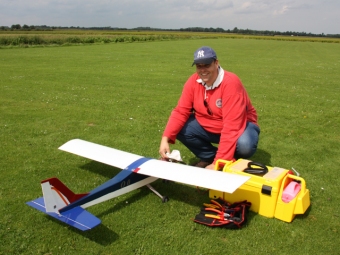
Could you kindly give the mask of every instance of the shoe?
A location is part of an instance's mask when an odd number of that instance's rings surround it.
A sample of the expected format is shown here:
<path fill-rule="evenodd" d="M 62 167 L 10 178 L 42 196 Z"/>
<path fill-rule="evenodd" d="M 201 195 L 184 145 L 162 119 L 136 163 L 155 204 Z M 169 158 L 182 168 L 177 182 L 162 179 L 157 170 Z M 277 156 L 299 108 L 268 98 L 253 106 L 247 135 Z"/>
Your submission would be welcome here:
<path fill-rule="evenodd" d="M 213 161 L 204 161 L 201 160 L 198 162 L 191 165 L 197 167 L 201 168 L 204 168 L 209 165 L 212 164 Z"/>

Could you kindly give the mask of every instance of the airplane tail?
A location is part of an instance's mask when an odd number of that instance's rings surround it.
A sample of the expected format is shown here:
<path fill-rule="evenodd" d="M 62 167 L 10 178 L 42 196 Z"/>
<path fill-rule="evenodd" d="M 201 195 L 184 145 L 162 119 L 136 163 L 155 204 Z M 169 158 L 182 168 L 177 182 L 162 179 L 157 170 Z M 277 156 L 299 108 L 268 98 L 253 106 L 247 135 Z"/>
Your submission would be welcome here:
<path fill-rule="evenodd" d="M 66 206 L 87 195 L 87 193 L 83 194 L 76 194 L 73 192 L 63 183 L 57 178 L 50 178 L 45 180 L 41 181 L 41 183 L 46 211 L 47 212 L 53 212 L 58 213 L 60 209 L 61 209 Z"/>
<path fill-rule="evenodd" d="M 28 205 L 53 217 L 61 221 L 79 229 L 84 231 L 92 228 L 96 226 L 101 222 L 98 218 L 91 214 L 81 207 L 77 206 L 69 210 L 60 213 L 59 210 L 83 197 L 88 194 L 76 194 L 73 192 L 64 184 L 57 178 L 51 178 L 41 182 L 43 196 L 33 201 L 27 202 Z"/>

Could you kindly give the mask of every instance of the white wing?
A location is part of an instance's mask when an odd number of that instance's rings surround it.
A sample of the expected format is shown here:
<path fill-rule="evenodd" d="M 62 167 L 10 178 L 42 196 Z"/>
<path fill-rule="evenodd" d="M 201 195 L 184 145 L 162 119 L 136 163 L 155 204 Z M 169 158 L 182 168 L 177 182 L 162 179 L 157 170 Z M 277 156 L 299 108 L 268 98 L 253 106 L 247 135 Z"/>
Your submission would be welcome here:
<path fill-rule="evenodd" d="M 126 152 L 97 144 L 78 139 L 74 139 L 69 141 L 60 147 L 58 149 L 68 152 L 93 160 L 116 167 L 122 169 L 126 168 L 129 165 L 135 161 L 143 157 L 138 155 Z"/>
<path fill-rule="evenodd" d="M 143 163 L 139 166 L 138 173 L 164 179 L 201 187 L 211 189 L 218 190 L 223 192 L 232 193 L 239 187 L 247 181 L 250 177 L 218 171 L 210 170 L 179 164 L 172 163 L 155 159 L 151 159 Z M 143 158 L 143 157 L 130 153 L 104 146 L 78 139 L 74 139 L 62 145 L 59 149 L 93 160 L 119 168 L 124 169 L 137 160 Z"/>
<path fill-rule="evenodd" d="M 211 170 L 181 164 L 177 164 L 169 162 L 158 160 L 150 160 L 141 165 L 138 173 L 183 183 L 187 184 L 225 192 L 232 193 L 249 179 L 250 177 L 240 175 L 232 174 L 224 172 Z"/>

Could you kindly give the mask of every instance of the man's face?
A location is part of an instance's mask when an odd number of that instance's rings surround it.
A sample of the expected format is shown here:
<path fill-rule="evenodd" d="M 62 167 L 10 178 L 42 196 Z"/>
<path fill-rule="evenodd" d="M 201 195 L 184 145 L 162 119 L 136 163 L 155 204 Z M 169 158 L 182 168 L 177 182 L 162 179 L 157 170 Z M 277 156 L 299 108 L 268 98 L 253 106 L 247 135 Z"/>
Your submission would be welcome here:
<path fill-rule="evenodd" d="M 196 64 L 196 71 L 199 76 L 202 80 L 204 82 L 209 86 L 212 86 L 218 75 L 218 69 L 219 63 L 218 65 L 218 60 L 214 60 L 211 64 Z"/>

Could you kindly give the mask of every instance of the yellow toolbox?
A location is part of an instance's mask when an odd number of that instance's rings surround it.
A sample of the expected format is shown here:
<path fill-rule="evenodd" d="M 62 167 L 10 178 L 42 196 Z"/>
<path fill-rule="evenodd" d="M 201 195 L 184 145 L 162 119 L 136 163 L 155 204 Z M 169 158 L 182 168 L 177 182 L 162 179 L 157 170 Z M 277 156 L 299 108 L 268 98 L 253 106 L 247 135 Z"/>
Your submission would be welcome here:
<path fill-rule="evenodd" d="M 209 197 L 214 199 L 218 198 L 222 198 L 227 201 L 232 203 L 245 200 L 252 202 L 251 208 L 249 209 L 266 217 L 273 218 L 273 217 L 290 223 L 294 218 L 296 214 L 302 214 L 306 211 L 310 204 L 309 190 L 306 188 L 306 184 L 303 178 L 293 175 L 291 171 L 283 168 L 264 166 L 263 174 L 250 173 L 252 172 L 249 166 L 254 163 L 255 165 L 252 169 L 262 168 L 256 166 L 260 163 L 257 163 L 244 159 L 240 159 L 235 162 L 220 160 L 216 161 L 216 169 L 223 164 L 223 171 L 247 176 L 251 177 L 248 181 L 231 194 L 213 190 L 209 190 Z M 290 197 L 289 201 L 282 199 L 292 187 L 293 194 L 288 194 Z"/>

